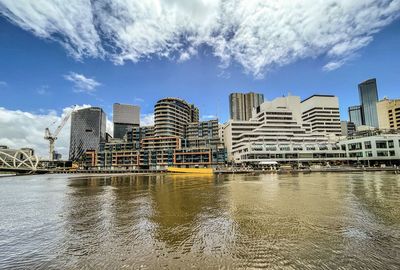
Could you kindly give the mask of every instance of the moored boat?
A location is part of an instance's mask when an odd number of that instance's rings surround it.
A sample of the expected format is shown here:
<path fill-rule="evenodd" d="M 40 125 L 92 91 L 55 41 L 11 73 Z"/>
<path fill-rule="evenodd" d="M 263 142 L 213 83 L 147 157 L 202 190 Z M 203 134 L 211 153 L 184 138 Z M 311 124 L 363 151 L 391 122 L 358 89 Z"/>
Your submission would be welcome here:
<path fill-rule="evenodd" d="M 211 168 L 186 168 L 172 167 L 168 167 L 167 170 L 167 172 L 176 173 L 184 173 L 201 174 L 213 174 L 213 169 Z"/>

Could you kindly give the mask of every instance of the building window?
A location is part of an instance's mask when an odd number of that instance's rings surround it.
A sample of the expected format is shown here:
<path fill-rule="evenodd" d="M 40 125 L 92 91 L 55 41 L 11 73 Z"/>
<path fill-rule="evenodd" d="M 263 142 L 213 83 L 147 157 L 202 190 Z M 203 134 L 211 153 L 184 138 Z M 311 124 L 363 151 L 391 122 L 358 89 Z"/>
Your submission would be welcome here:
<path fill-rule="evenodd" d="M 365 152 L 366 156 L 367 157 L 372 157 L 373 155 L 372 151 L 367 151 Z"/>
<path fill-rule="evenodd" d="M 388 155 L 388 151 L 377 151 L 377 156 L 380 157 L 387 157 Z"/>
<path fill-rule="evenodd" d="M 387 142 L 385 141 L 376 141 L 376 148 L 380 149 L 384 149 L 387 148 Z"/>
<path fill-rule="evenodd" d="M 364 142 L 365 149 L 371 149 L 372 148 L 371 141 L 368 141 Z"/>
<path fill-rule="evenodd" d="M 395 156 L 395 151 L 394 150 L 390 150 L 389 153 L 390 156 Z"/>
<path fill-rule="evenodd" d="M 352 152 L 354 153 L 350 153 L 349 156 L 350 157 L 363 157 L 363 153 L 361 152 Z"/>
<path fill-rule="evenodd" d="M 351 143 L 353 144 L 348 144 L 348 147 L 349 151 L 355 150 L 359 150 L 362 149 L 362 144 L 360 143 Z"/>
<path fill-rule="evenodd" d="M 389 140 L 388 143 L 388 148 L 394 148 L 394 141 L 393 140 Z"/>

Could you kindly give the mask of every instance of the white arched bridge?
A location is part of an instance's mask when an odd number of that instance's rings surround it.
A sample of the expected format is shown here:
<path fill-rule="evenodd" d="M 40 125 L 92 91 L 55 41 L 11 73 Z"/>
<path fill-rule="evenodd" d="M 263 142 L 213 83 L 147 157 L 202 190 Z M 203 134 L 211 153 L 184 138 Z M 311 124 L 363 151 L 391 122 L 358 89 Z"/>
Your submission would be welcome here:
<path fill-rule="evenodd" d="M 29 155 L 23 150 L 19 150 L 12 153 L 8 151 L 0 149 L 0 171 L 4 171 L 25 172 L 37 172 L 39 163 L 39 158 L 35 155 Z"/>

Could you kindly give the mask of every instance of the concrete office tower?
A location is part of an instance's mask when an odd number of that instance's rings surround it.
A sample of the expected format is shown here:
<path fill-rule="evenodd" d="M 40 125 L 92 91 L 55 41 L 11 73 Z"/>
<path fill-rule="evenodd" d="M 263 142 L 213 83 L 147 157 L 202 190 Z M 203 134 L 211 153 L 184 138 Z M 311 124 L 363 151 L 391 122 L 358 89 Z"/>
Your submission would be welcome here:
<path fill-rule="evenodd" d="M 337 97 L 332 95 L 314 95 L 306 99 L 301 102 L 302 120 L 311 124 L 311 132 L 320 132 L 329 134 L 333 134 L 337 136 L 341 135 L 340 113 L 339 110 L 339 102 Z"/>
<path fill-rule="evenodd" d="M 263 94 L 251 92 L 247 93 L 231 93 L 229 97 L 230 113 L 230 119 L 242 121 L 248 120 L 252 117 L 252 113 L 253 109 L 257 107 L 264 102 L 264 98 Z"/>
<path fill-rule="evenodd" d="M 364 125 L 364 118 L 363 113 L 362 106 L 358 105 L 356 106 L 351 106 L 348 108 L 349 120 L 350 122 L 354 123 L 356 127 L 358 127 Z"/>
<path fill-rule="evenodd" d="M 377 103 L 378 120 L 379 128 L 380 129 L 400 129 L 400 99 L 390 100 L 386 98 Z"/>
<path fill-rule="evenodd" d="M 192 109 L 190 104 L 183 100 L 178 98 L 165 98 L 158 101 L 155 106 L 154 113 L 154 132 L 157 137 L 164 136 L 177 136 L 181 138 L 185 137 L 185 133 L 187 124 L 191 122 L 192 118 Z"/>
<path fill-rule="evenodd" d="M 88 108 L 82 109 L 73 112 L 71 116 L 71 131 L 70 140 L 69 159 L 73 161 L 80 159 L 86 150 L 98 150 L 99 148 L 100 142 L 104 142 L 106 134 L 106 115 L 102 109 L 98 107 L 92 107 Z"/>
<path fill-rule="evenodd" d="M 356 127 L 355 124 L 349 121 L 342 121 L 340 122 L 341 128 L 341 135 L 344 136 L 349 136 L 353 135 L 356 131 Z"/>
<path fill-rule="evenodd" d="M 247 121 L 243 121 L 231 120 L 224 125 L 224 143 L 227 150 L 229 160 L 233 161 L 236 155 L 241 155 L 248 146 L 254 144 L 258 144 L 263 145 L 263 148 L 266 152 L 265 146 L 275 146 L 281 144 L 294 144 L 325 143 L 329 141 L 328 137 L 325 134 L 312 132 L 308 132 L 304 126 L 301 116 L 301 108 L 300 97 L 296 96 L 288 96 L 286 97 L 276 98 L 275 100 L 262 103 L 255 111 L 254 117 Z"/>
<path fill-rule="evenodd" d="M 113 106 L 113 123 L 114 127 L 113 136 L 115 138 L 122 139 L 128 131 L 132 130 L 132 128 L 140 126 L 140 107 L 138 106 L 128 105 L 124 104 L 114 103 Z"/>
<path fill-rule="evenodd" d="M 378 128 L 379 124 L 378 123 L 378 117 L 376 104 L 378 101 L 378 95 L 376 79 L 371 79 L 363 82 L 358 85 L 360 101 L 363 113 L 364 120 L 363 125 L 374 127 Z"/>

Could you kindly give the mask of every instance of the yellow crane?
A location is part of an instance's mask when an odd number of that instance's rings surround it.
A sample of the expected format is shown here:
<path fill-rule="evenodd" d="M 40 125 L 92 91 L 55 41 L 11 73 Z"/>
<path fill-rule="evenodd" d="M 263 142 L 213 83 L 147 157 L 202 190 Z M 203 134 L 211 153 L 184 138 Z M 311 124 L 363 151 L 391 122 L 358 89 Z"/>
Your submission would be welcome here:
<path fill-rule="evenodd" d="M 57 137 L 60 132 L 67 122 L 70 117 L 72 113 L 76 108 L 76 106 L 73 106 L 71 110 L 64 116 L 60 124 L 54 132 L 55 133 L 51 133 L 50 129 L 50 126 L 45 129 L 45 134 L 44 139 L 45 139 L 49 141 L 49 160 L 52 161 L 53 161 L 54 157 L 53 153 L 54 153 L 55 146 L 55 142 L 57 139 Z M 55 122 L 51 124 L 53 125 Z"/>

